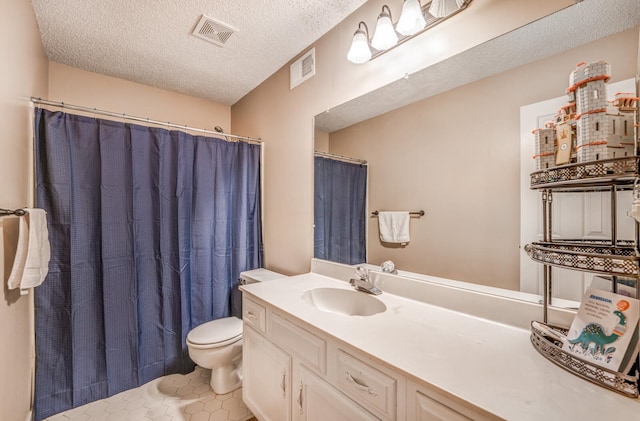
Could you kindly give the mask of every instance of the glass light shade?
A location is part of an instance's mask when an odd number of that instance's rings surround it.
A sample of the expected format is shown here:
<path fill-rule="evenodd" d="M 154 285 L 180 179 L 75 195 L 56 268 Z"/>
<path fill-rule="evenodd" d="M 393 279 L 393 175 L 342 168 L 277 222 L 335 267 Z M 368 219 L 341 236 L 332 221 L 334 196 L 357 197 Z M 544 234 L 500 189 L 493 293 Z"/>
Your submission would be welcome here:
<path fill-rule="evenodd" d="M 375 33 L 371 41 L 371 45 L 377 50 L 386 50 L 396 45 L 398 41 L 398 37 L 395 31 L 389 14 L 383 11 L 378 18 Z"/>
<path fill-rule="evenodd" d="M 447 16 L 460 8 L 463 3 L 464 5 L 464 0 L 433 0 L 429 9 L 429 13 L 435 17 L 442 18 Z"/>
<path fill-rule="evenodd" d="M 400 18 L 396 26 L 397 33 L 407 36 L 413 35 L 423 29 L 425 28 L 426 22 L 424 18 L 419 0 L 405 0 Z"/>
<path fill-rule="evenodd" d="M 357 64 L 361 64 L 366 62 L 370 60 L 372 55 L 370 48 L 369 49 L 368 39 L 364 31 L 359 28 L 354 35 L 351 46 L 349 50 L 347 55 L 347 59 L 351 62 Z"/>

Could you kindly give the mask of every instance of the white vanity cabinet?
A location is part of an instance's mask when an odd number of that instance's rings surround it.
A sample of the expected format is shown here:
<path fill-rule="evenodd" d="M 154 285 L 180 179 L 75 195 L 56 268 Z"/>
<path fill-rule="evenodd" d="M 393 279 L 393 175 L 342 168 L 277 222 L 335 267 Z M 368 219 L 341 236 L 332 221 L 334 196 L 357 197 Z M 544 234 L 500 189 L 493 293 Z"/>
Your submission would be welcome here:
<path fill-rule="evenodd" d="M 376 361 L 360 350 L 334 338 L 322 330 L 313 327 L 255 297 L 244 293 L 243 298 L 244 327 L 243 364 L 243 400 L 259 421 L 368 421 L 372 420 L 393 421 L 475 420 L 496 419 L 471 410 L 461 402 L 456 402 L 406 378 L 404 374 L 390 366 Z"/>
<path fill-rule="evenodd" d="M 264 305 L 245 296 L 243 298 L 243 307 L 255 317 L 244 318 L 243 371 L 243 398 L 246 404 L 260 421 L 310 421 L 314 420 L 349 421 L 368 421 L 381 419 L 365 409 L 367 402 L 349 397 L 327 381 L 327 340 L 316 332 L 311 332 Z M 363 387 L 355 377 L 351 379 L 357 387 Z M 335 373 L 337 368 L 332 366 L 330 372 Z M 395 406 L 393 410 L 395 420 Z M 332 363 L 336 360 L 332 357 Z"/>

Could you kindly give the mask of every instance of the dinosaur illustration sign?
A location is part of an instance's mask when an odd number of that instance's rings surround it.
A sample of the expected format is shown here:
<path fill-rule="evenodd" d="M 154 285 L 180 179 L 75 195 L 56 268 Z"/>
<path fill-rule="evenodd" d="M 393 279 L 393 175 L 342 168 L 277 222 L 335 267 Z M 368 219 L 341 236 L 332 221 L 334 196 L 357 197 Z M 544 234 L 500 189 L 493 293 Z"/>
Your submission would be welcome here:
<path fill-rule="evenodd" d="M 569 331 L 564 348 L 577 356 L 594 364 L 616 371 L 626 368 L 627 362 L 634 358 L 637 351 L 638 336 L 636 332 L 638 325 L 640 302 L 635 299 L 606 291 L 594 289 L 588 289 Z"/>

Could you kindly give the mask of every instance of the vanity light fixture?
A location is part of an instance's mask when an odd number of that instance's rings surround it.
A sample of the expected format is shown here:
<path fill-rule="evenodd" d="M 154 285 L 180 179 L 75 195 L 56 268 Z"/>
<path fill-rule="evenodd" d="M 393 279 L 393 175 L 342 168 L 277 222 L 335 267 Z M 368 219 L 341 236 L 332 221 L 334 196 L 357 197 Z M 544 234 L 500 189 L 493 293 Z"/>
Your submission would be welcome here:
<path fill-rule="evenodd" d="M 362 64 L 399 45 L 467 8 L 472 0 L 432 0 L 422 6 L 419 0 L 404 0 L 401 15 L 394 28 L 390 8 L 386 4 L 382 6 L 382 10 L 377 20 L 375 32 L 373 38 L 369 39 L 368 27 L 364 21 L 359 22 L 358 27 L 354 34 L 351 46 L 347 54 L 347 58 L 351 63 Z"/>
<path fill-rule="evenodd" d="M 378 50 L 386 50 L 396 45 L 399 40 L 391 19 L 391 11 L 387 5 L 382 5 L 382 11 L 378 17 L 374 35 L 371 41 L 371 46 Z"/>

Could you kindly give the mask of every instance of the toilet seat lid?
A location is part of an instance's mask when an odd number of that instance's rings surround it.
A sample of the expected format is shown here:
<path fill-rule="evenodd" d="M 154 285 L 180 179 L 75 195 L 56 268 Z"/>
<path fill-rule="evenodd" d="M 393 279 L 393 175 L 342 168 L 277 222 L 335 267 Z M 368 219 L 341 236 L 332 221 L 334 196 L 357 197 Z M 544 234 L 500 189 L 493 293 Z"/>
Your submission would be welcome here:
<path fill-rule="evenodd" d="M 239 339 L 242 335 L 242 320 L 236 317 L 228 317 L 203 323 L 190 331 L 187 337 L 187 341 L 199 345 L 211 345 L 222 342 L 228 342 L 234 339 Z"/>

